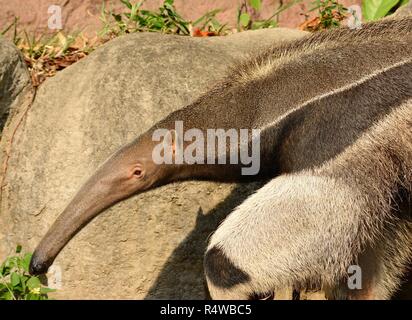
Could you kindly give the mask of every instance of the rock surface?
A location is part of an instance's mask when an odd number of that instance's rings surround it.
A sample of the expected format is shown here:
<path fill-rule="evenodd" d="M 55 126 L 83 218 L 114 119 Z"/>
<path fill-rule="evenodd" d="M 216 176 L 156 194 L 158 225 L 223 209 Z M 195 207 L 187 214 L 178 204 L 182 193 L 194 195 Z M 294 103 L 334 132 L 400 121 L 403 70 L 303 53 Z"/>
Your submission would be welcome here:
<path fill-rule="evenodd" d="M 3 127 L 4 121 L 6 117 L 12 110 L 20 95 L 26 88 L 30 87 L 30 77 L 20 52 L 12 43 L 0 36 L 0 132 Z"/>
<path fill-rule="evenodd" d="M 6 150 L 14 134 L 14 140 L 7 159 L 2 152 L 1 164 L 8 159 L 0 209 L 0 260 L 10 253 L 18 243 L 31 252 L 82 183 L 106 157 L 172 111 L 188 104 L 224 75 L 227 68 L 236 59 L 273 42 L 301 37 L 304 33 L 295 30 L 273 29 L 241 33 L 230 36 L 203 39 L 155 34 L 135 34 L 113 40 L 98 49 L 89 56 L 47 80 L 38 90 L 35 101 L 20 124 L 17 116 L 10 118 L 0 143 L 1 150 Z M 61 269 L 62 288 L 55 294 L 55 298 L 78 299 L 158 298 L 181 299 L 205 299 L 202 261 L 208 235 L 213 231 L 224 217 L 254 189 L 255 185 L 241 186 L 194 182 L 188 182 L 166 186 L 132 198 L 119 204 L 103 213 L 78 234 L 61 253 L 54 264 Z"/>

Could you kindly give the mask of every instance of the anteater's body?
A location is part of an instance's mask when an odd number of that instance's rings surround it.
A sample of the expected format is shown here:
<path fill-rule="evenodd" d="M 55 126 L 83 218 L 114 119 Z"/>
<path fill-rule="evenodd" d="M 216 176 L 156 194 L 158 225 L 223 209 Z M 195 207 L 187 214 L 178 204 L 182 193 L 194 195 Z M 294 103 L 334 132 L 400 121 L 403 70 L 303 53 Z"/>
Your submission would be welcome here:
<path fill-rule="evenodd" d="M 246 298 L 254 292 L 264 292 L 288 285 L 302 286 L 313 282 L 329 288 L 332 297 L 389 298 L 398 287 L 400 278 L 411 258 L 411 248 L 412 117 L 412 17 L 399 20 L 388 20 L 364 25 L 360 30 L 340 29 L 318 33 L 290 43 L 279 44 L 233 68 L 226 78 L 192 104 L 171 114 L 133 142 L 124 147 L 105 162 L 82 188 L 53 226 L 36 250 L 31 267 L 33 274 L 45 271 L 63 247 L 79 229 L 107 207 L 131 195 L 172 181 L 188 179 L 206 179 L 220 181 L 264 180 L 273 179 L 232 213 L 212 237 L 205 259 L 205 271 L 212 298 Z M 154 164 L 151 157 L 156 142 L 152 140 L 154 129 L 173 129 L 177 121 L 183 121 L 184 131 L 195 128 L 205 133 L 207 129 L 260 129 L 260 172 L 253 176 L 241 175 L 241 164 Z M 363 289 L 350 291 L 345 285 L 348 267 L 358 263 L 363 271 Z"/>

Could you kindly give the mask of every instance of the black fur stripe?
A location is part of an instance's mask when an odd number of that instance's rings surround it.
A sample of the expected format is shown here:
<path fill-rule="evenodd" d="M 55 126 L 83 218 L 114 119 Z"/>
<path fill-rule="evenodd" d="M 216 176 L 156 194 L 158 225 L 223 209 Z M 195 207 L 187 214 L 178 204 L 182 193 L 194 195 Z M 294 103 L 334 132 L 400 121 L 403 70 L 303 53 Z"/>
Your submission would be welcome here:
<path fill-rule="evenodd" d="M 208 251 L 205 256 L 204 265 L 206 275 L 213 285 L 217 287 L 224 288 L 230 288 L 238 284 L 245 283 L 251 280 L 250 279 L 249 275 L 234 265 L 221 249 L 215 246 Z"/>

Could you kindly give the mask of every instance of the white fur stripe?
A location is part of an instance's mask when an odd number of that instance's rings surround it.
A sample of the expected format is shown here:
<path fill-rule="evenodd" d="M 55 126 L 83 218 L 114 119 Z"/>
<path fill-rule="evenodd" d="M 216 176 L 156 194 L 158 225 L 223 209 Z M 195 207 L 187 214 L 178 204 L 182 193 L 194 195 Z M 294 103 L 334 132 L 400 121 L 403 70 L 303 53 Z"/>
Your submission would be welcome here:
<path fill-rule="evenodd" d="M 319 95 L 306 101 L 298 106 L 291 109 L 279 117 L 274 121 L 266 125 L 261 128 L 262 131 L 271 128 L 275 126 L 290 115 L 295 112 L 306 107 L 311 104 L 315 102 L 355 88 L 360 85 L 384 73 L 393 69 L 412 62 L 412 59 L 407 59 L 389 66 L 379 70 L 371 74 L 369 74 L 352 83 L 333 90 L 329 92 Z"/>

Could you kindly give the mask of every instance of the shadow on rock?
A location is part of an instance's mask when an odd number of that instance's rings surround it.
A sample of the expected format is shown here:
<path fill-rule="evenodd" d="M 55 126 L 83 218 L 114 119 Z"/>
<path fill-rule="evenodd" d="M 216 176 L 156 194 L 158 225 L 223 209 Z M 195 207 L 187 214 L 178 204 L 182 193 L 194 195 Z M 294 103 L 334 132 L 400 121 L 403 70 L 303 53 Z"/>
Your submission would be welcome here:
<path fill-rule="evenodd" d="M 232 210 L 242 202 L 264 183 L 257 183 L 245 184 L 236 186 L 229 196 L 210 212 L 205 215 L 201 207 L 199 209 L 195 227 L 173 252 L 165 264 L 154 284 L 150 289 L 145 298 L 146 300 L 153 299 L 204 299 L 209 297 L 205 283 L 203 271 L 203 258 L 207 245 L 208 239 L 213 232 L 217 229 L 219 225 Z"/>

